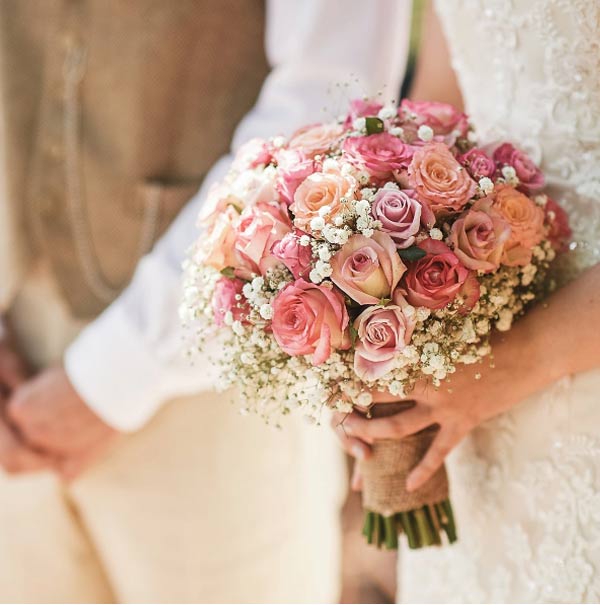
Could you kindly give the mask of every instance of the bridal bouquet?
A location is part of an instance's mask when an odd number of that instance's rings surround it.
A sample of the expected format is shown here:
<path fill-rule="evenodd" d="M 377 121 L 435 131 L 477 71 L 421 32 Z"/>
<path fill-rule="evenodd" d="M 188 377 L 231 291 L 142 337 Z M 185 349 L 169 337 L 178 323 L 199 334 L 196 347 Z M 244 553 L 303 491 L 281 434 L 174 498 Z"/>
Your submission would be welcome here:
<path fill-rule="evenodd" d="M 222 334 L 221 373 L 223 387 L 236 386 L 247 410 L 274 422 L 296 409 L 319 420 L 324 409 L 379 415 L 398 413 L 411 404 L 374 404 L 373 395 L 381 392 L 406 401 L 416 383 L 425 381 L 437 387 L 461 365 L 478 363 L 489 353 L 492 330 L 509 331 L 513 320 L 548 289 L 547 267 L 570 238 L 567 217 L 558 205 L 542 193 L 543 175 L 527 156 L 507 142 L 487 148 L 477 147 L 465 115 L 447 104 L 403 101 L 398 109 L 366 101 L 353 101 L 348 115 L 334 122 L 308 125 L 290 136 L 248 142 L 239 152 L 226 179 L 211 190 L 208 213 L 201 218 L 201 235 L 185 266 L 185 299 L 181 310 L 186 322 L 197 325 L 198 345 L 215 330 Z M 362 464 L 366 516 L 364 532 L 369 542 L 395 549 L 401 532 L 413 548 L 457 539 L 444 468 L 421 489 L 411 494 L 404 489 L 405 478 L 427 449 L 437 430 L 433 427 L 401 441 L 381 441 L 374 445 L 374 455 Z"/>

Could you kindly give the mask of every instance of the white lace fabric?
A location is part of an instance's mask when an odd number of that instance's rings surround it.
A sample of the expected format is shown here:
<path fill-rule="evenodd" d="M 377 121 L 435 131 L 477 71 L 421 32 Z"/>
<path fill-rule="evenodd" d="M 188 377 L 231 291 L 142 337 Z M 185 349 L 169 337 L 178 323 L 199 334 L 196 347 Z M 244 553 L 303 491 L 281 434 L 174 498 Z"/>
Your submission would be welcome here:
<path fill-rule="evenodd" d="M 559 382 L 473 432 L 450 457 L 448 464 L 460 541 L 455 546 L 403 552 L 400 561 L 400 598 L 408 602 L 600 602 L 600 369 Z M 550 194 L 568 210 L 574 234 L 574 247 L 560 268 L 570 277 L 600 260 L 600 3 L 596 0 L 437 0 L 437 9 L 446 32 L 467 108 L 482 143 L 505 140 L 515 143 L 539 162 L 546 176 Z"/>

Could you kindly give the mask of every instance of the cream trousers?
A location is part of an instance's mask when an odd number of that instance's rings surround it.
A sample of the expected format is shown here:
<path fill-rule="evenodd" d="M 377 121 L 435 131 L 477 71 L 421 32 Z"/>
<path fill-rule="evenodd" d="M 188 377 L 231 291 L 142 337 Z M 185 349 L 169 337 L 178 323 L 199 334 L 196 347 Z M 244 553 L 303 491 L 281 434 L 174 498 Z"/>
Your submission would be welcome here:
<path fill-rule="evenodd" d="M 343 460 L 327 429 L 311 427 L 300 418 L 282 431 L 264 426 L 258 418 L 244 418 L 220 396 L 208 392 L 168 403 L 141 432 L 123 437 L 105 458 L 71 485 L 64 485 L 49 473 L 15 477 L 0 476 L 0 602 L 256 602 L 337 602 L 339 589 L 340 545 L 339 511 L 345 490 Z M 34 361 L 40 364 L 55 359 L 80 327 L 70 320 L 45 271 L 40 271 L 25 286 L 10 314 L 18 335 Z"/>

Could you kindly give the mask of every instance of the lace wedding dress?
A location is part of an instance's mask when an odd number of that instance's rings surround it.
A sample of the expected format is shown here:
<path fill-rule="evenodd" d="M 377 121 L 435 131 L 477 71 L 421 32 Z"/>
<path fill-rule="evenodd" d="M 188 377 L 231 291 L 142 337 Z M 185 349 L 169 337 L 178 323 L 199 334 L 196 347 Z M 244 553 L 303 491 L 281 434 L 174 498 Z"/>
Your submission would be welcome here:
<path fill-rule="evenodd" d="M 554 385 L 473 432 L 447 460 L 460 541 L 451 547 L 403 552 L 400 558 L 400 599 L 409 602 L 600 602 L 600 369 L 571 377 Z M 438 0 L 437 9 L 447 36 L 467 107 L 481 141 L 504 139 L 517 143 L 542 165 L 552 194 L 569 212 L 576 242 L 561 271 L 572 276 L 600 260 L 600 3 L 596 0 Z M 598 326 L 588 326 L 597 335 Z M 548 354 L 562 355 L 560 349 Z"/>

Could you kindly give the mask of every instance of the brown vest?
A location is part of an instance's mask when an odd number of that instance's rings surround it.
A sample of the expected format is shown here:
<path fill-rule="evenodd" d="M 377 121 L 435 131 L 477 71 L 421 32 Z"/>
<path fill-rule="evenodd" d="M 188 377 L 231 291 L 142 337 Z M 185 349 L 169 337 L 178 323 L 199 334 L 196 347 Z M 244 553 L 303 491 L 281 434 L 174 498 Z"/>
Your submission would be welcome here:
<path fill-rule="evenodd" d="M 128 282 L 140 256 L 148 250 L 199 186 L 209 167 L 227 150 L 237 121 L 252 107 L 268 69 L 264 53 L 264 8 L 262 0 L 4 0 L 0 1 L 0 78 L 6 126 L 5 138 L 10 199 L 28 236 L 26 240 L 32 254 L 49 257 L 57 280 L 75 316 L 88 319 L 102 310 Z"/>

